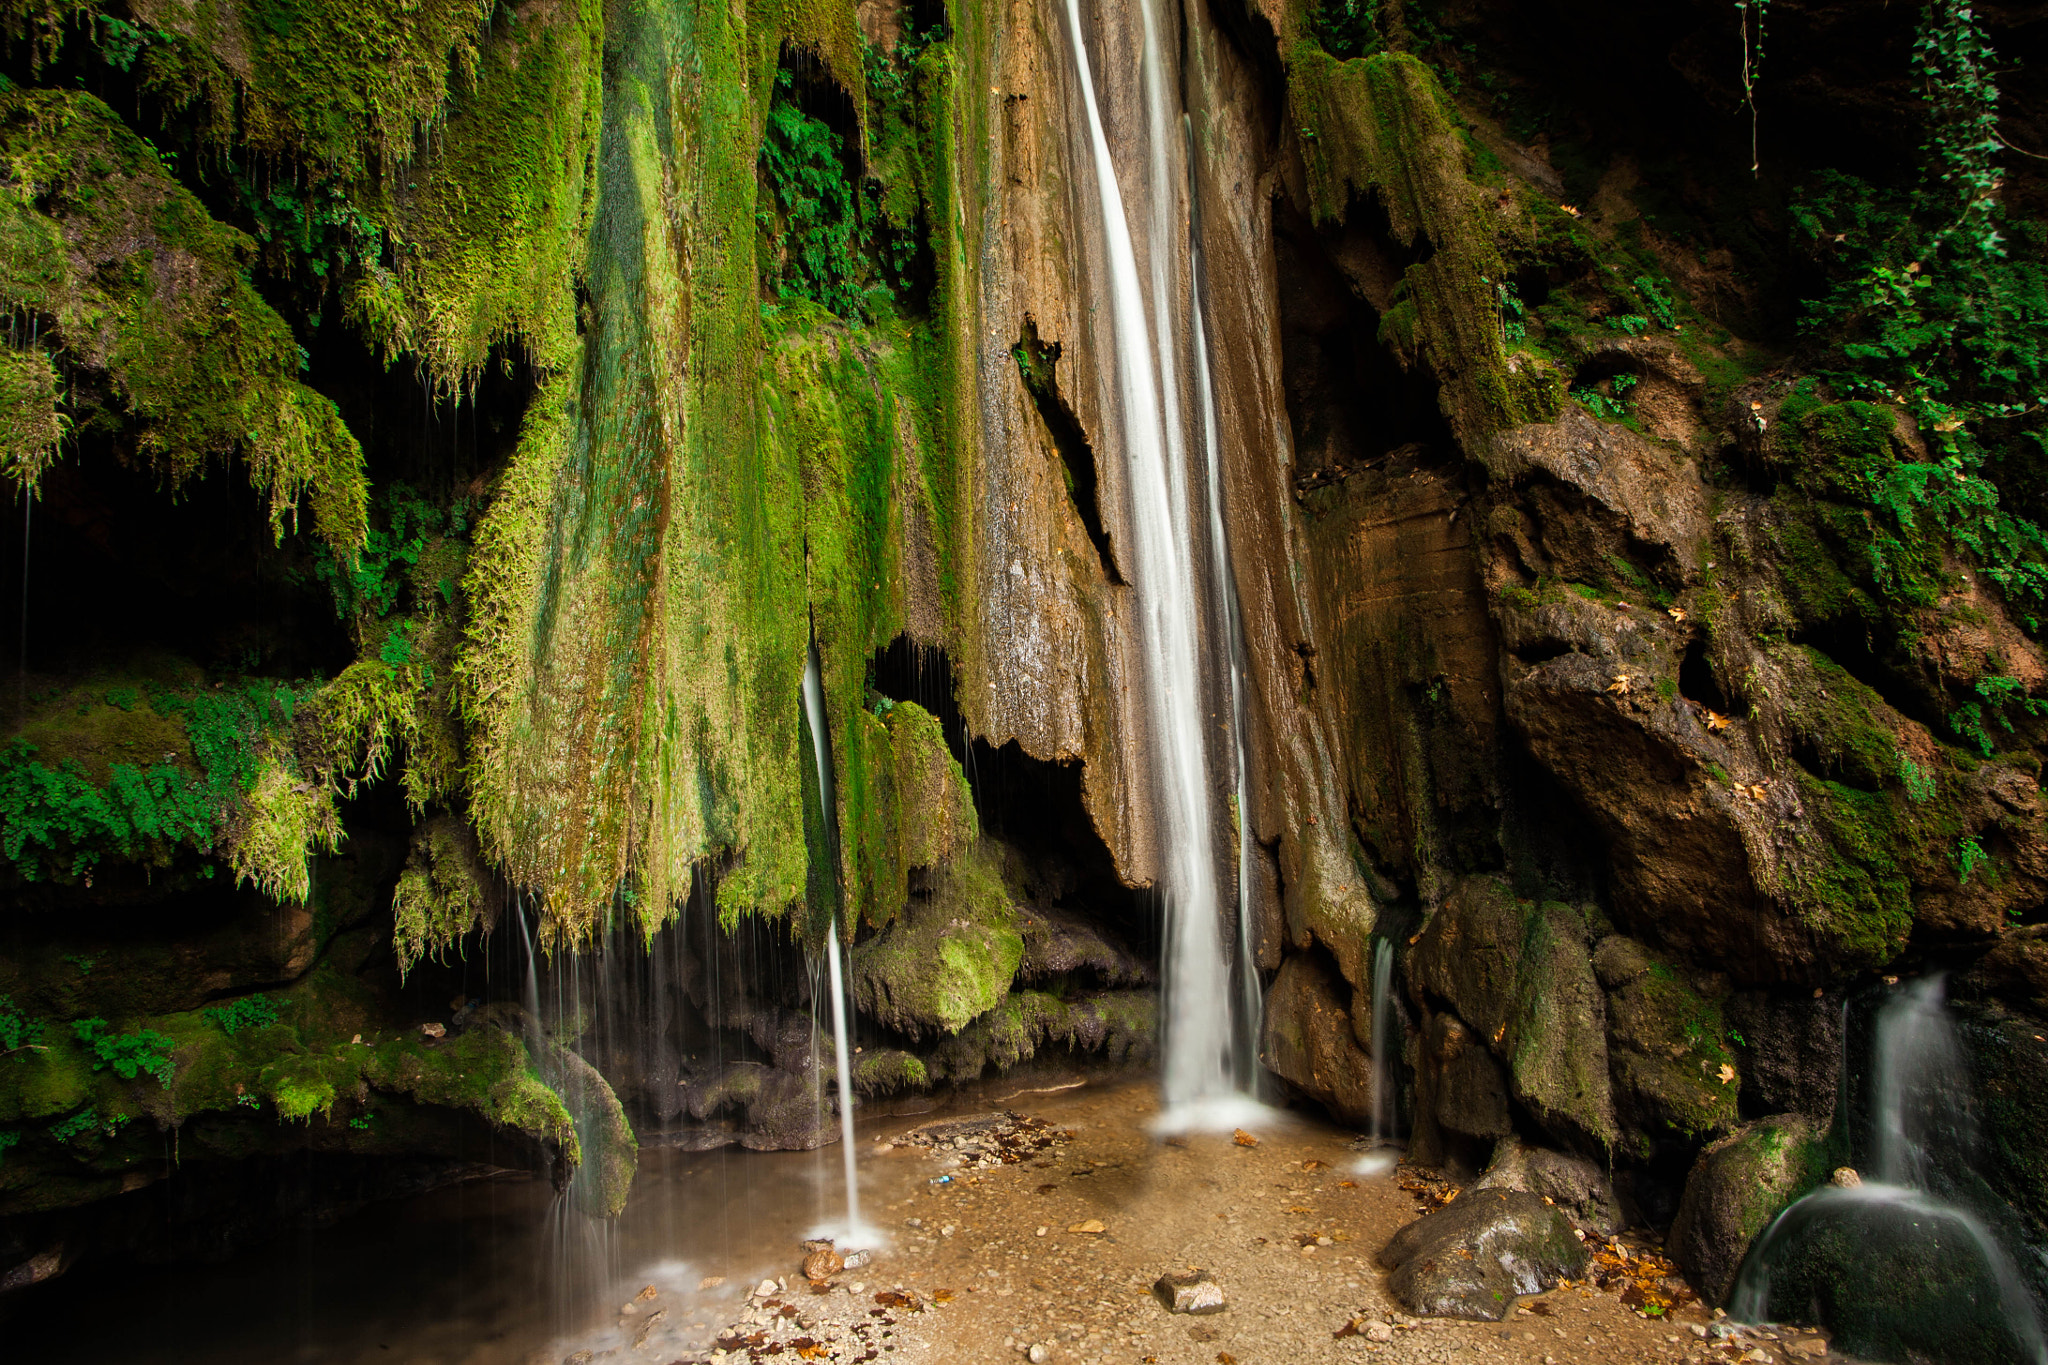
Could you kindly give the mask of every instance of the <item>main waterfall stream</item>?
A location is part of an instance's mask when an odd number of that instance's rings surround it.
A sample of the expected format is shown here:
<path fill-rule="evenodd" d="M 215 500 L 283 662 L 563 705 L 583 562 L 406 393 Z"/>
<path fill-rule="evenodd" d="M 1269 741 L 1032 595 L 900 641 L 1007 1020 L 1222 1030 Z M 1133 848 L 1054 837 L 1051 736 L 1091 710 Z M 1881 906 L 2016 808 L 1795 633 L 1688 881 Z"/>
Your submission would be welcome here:
<path fill-rule="evenodd" d="M 1183 246 L 1193 256 L 1194 238 L 1177 220 L 1176 150 L 1188 148 L 1184 121 L 1169 112 L 1166 68 L 1151 0 L 1140 0 L 1149 222 L 1146 258 L 1151 306 L 1096 94 L 1078 0 L 1066 0 L 1066 15 L 1087 124 L 1105 245 L 1116 384 L 1134 551 L 1131 573 L 1144 660 L 1140 671 L 1158 802 L 1162 900 L 1165 908 L 1162 1131 L 1228 1129 L 1259 1110 L 1251 1095 L 1258 988 L 1249 960 L 1245 860 L 1247 841 L 1240 677 L 1226 568 L 1214 410 L 1195 264 L 1187 323 L 1194 338 L 1204 467 L 1199 510 L 1192 502 L 1174 323 L 1180 293 L 1173 274 Z M 1224 653 L 1238 823 L 1236 942 L 1227 946 L 1203 688 L 1204 640 Z M 1193 528 L 1207 527 L 1219 612 L 1207 613 Z M 1233 959 L 1239 983 L 1235 1005 L 1231 982 Z"/>

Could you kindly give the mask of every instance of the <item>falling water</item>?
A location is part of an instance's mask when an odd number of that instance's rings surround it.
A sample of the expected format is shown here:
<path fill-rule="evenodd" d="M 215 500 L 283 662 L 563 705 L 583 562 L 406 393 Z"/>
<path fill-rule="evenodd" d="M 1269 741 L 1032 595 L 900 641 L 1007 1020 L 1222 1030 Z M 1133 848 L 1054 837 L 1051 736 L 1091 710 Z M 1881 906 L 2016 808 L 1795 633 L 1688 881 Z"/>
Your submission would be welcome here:
<path fill-rule="evenodd" d="M 1371 1034 L 1371 1124 L 1368 1139 L 1369 1150 L 1351 1167 L 1356 1174 L 1381 1175 L 1393 1169 L 1398 1160 L 1390 1148 L 1396 1131 L 1394 1060 L 1398 1049 L 1393 987 L 1394 950 L 1392 941 L 1385 936 L 1375 936 L 1371 992 L 1372 1011 Z"/>
<path fill-rule="evenodd" d="M 826 955 L 834 1035 L 835 1067 L 846 1205 L 846 1222 L 842 1240 L 872 1241 L 872 1233 L 862 1225 L 855 1159 L 855 1141 L 848 1019 L 837 914 L 832 915 L 826 937 Z M 808 653 L 802 688 L 803 702 L 817 774 L 818 789 L 829 846 L 836 810 L 819 658 L 814 643 Z"/>
<path fill-rule="evenodd" d="M 1106 246 L 1110 309 L 1134 551 L 1132 564 L 1140 632 L 1147 645 L 1145 700 L 1161 807 L 1162 889 L 1166 915 L 1164 1129 L 1215 1128 L 1241 1123 L 1251 1102 L 1234 1087 L 1229 975 L 1223 938 L 1201 691 L 1199 595 L 1177 372 L 1172 353 L 1173 170 L 1168 151 L 1178 130 L 1167 115 L 1164 66 L 1149 0 L 1141 3 L 1151 206 L 1151 290 L 1156 317 L 1148 317 L 1145 288 L 1099 109 L 1076 0 L 1068 0 L 1066 10 L 1086 116 Z"/>
<path fill-rule="evenodd" d="M 1940 1286 L 1952 1299 L 1978 1306 L 1968 1281 L 1971 1257 L 1988 1275 L 1998 1317 L 2024 1361 L 2048 1365 L 2048 1345 L 2031 1295 L 2016 1265 L 1984 1219 L 1929 1187 L 1942 1184 L 1941 1163 L 1968 1162 L 1976 1145 L 1975 1099 L 1961 1042 L 1945 1004 L 1943 976 L 1937 974 L 1910 984 L 1882 1007 L 1874 1029 L 1870 1180 L 1848 1188 L 1825 1185 L 1782 1211 L 1759 1238 L 1742 1268 L 1729 1305 L 1731 1316 L 1743 1321 L 1766 1322 L 1773 1307 L 1774 1281 L 1782 1281 L 1799 1250 L 1811 1240 L 1832 1236 L 1853 1245 L 1918 1244 L 1955 1279 Z M 1895 1282 L 1838 1286 L 1838 1296 L 1853 1303 L 1865 1291 L 1903 1298 L 1911 1292 Z M 1921 1327 L 1929 1341 L 1955 1333 L 1953 1325 Z M 1917 1304 L 1903 1305 L 1930 1325 L 1941 1314 Z M 1925 1294 L 1939 1291 L 1925 1283 L 1916 1286 Z M 1796 1311 L 1805 1304 L 1776 1305 Z"/>

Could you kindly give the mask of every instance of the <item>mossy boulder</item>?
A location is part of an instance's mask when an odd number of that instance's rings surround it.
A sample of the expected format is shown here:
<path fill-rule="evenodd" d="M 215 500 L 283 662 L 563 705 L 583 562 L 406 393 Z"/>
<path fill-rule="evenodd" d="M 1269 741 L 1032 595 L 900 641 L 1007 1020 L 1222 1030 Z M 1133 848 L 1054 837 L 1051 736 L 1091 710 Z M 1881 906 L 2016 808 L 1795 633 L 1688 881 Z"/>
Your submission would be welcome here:
<path fill-rule="evenodd" d="M 1024 943 L 1013 904 L 989 849 L 976 845 L 930 874 L 930 894 L 915 898 L 891 923 L 853 946 L 851 970 L 855 1002 L 864 1013 L 910 1037 L 956 1033 L 1003 1001 L 1023 961 Z"/>
<path fill-rule="evenodd" d="M 1828 1152 L 1823 1133 L 1803 1114 L 1783 1114 L 1753 1122 L 1705 1148 L 1687 1179 L 1677 1214 L 1665 1244 L 1696 1290 L 1711 1304 L 1725 1304 L 1734 1285 L 1736 1274 L 1752 1242 L 1778 1213 L 1824 1178 Z"/>
<path fill-rule="evenodd" d="M 1701 979 L 1670 964 L 1633 939 L 1616 934 L 1601 941 L 1592 959 L 1600 981 L 1607 989 L 1608 1046 L 1617 1113 L 1632 1144 L 1646 1157 L 1653 1141 L 1672 1136 L 1695 1140 L 1718 1136 L 1736 1123 L 1740 1076 L 1734 1067 L 1723 1011 L 1727 990 L 1725 982 Z"/>
<path fill-rule="evenodd" d="M 1107 1066 L 1130 1067 L 1151 1061 L 1157 1046 L 1157 996 L 1149 990 L 1095 992 L 1072 998 L 1040 991 L 1018 991 L 954 1036 L 943 1040 L 924 1058 L 931 1079 L 961 1083 L 978 1079 L 991 1065 L 1001 1072 L 1033 1059 L 1043 1048 L 1058 1047 Z"/>
<path fill-rule="evenodd" d="M 1406 962 L 1411 989 L 1450 1005 L 1507 1068 L 1512 1095 L 1561 1142 L 1585 1150 L 1607 1150 L 1616 1136 L 1606 1044 L 1606 1001 L 1593 974 L 1585 917 L 1569 905 L 1521 900 L 1502 882 L 1489 876 L 1461 879 L 1422 931 Z"/>

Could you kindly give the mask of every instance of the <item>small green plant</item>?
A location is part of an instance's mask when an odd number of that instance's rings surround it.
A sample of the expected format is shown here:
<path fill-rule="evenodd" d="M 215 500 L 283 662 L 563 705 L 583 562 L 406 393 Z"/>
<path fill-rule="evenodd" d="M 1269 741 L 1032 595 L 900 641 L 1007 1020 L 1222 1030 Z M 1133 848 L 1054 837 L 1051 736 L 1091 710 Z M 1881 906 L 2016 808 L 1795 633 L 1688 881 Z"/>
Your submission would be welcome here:
<path fill-rule="evenodd" d="M 434 537 L 467 538 L 475 510 L 468 499 L 458 499 L 444 510 L 399 481 L 378 488 L 364 545 L 351 565 L 339 559 L 324 545 L 315 552 L 313 575 L 330 589 L 339 619 L 355 622 L 380 621 L 400 609 L 410 576 Z M 452 597 L 453 585 L 437 580 L 435 587 L 444 600 Z M 412 604 L 416 610 L 429 604 L 415 600 Z"/>
<path fill-rule="evenodd" d="M 94 1058 L 92 1069 L 96 1072 L 110 1067 L 124 1079 L 133 1080 L 140 1074 L 149 1074 L 165 1086 L 169 1086 L 174 1070 L 171 1054 L 175 1042 L 166 1035 L 147 1029 L 131 1034 L 109 1034 L 106 1019 L 95 1017 L 73 1021 L 72 1028 L 77 1038 L 87 1046 Z"/>
<path fill-rule="evenodd" d="M 60 1142 L 69 1142 L 99 1127 L 99 1119 L 95 1108 L 90 1106 L 48 1127 L 50 1134 Z"/>
<path fill-rule="evenodd" d="M 131 686 L 111 688 L 104 696 L 108 706 L 127 712 L 133 712 L 140 703 L 141 695 L 138 688 Z"/>
<path fill-rule="evenodd" d="M 1962 705 L 1949 715 L 1949 725 L 1958 737 L 1974 745 L 1983 757 L 1993 756 L 1996 747 L 1986 721 L 1994 723 L 2009 734 L 2015 729 L 2007 713 L 2015 709 L 2030 715 L 2048 715 L 2048 703 L 2027 695 L 2024 685 L 2013 677 L 1995 676 L 1978 680 L 1973 686 L 1978 698 Z"/>
<path fill-rule="evenodd" d="M 1650 328 L 1650 320 L 1646 317 L 1636 314 L 1611 315 L 1604 319 L 1605 325 L 1611 329 L 1621 331 L 1632 337 L 1639 336 Z"/>
<path fill-rule="evenodd" d="M 1739 1030 L 1729 1029 L 1727 1037 L 1738 1046 L 1747 1046 L 1747 1039 Z"/>
<path fill-rule="evenodd" d="M 1967 884 L 1974 869 L 1987 861 L 1990 856 L 1980 843 L 1975 835 L 1965 835 L 1959 841 L 1957 847 L 1957 861 L 1960 884 Z"/>
<path fill-rule="evenodd" d="M 0 995 L 0 1056 L 27 1049 L 41 1050 L 45 1027 L 43 1020 L 32 1018 L 19 1011 L 10 995 Z"/>
<path fill-rule="evenodd" d="M 278 1007 L 261 993 L 235 999 L 221 1006 L 208 1008 L 203 1011 L 203 1016 L 221 1028 L 223 1032 L 231 1036 L 243 1029 L 260 1029 L 276 1023 L 279 1017 Z"/>
<path fill-rule="evenodd" d="M 245 1091 L 238 1094 L 235 1101 L 238 1106 L 261 1110 L 261 1101 L 259 1097 Z"/>
<path fill-rule="evenodd" d="M 1911 801 L 1918 802 L 1928 801 L 1936 794 L 1937 784 L 1934 778 L 1924 770 L 1901 749 L 1897 754 L 1897 775 Z"/>
<path fill-rule="evenodd" d="M 372 1116 L 365 1115 L 348 1119 L 348 1126 L 352 1129 L 360 1131 L 368 1131 L 372 1126 Z"/>
<path fill-rule="evenodd" d="M 1675 316 L 1673 299 L 1667 291 L 1668 281 L 1660 281 L 1650 275 L 1638 275 L 1632 282 L 1647 309 L 1658 325 L 1667 330 L 1676 330 L 1679 325 Z"/>
<path fill-rule="evenodd" d="M 22 1136 L 19 1130 L 0 1130 L 0 1165 L 4 1165 L 4 1156 L 7 1151 L 20 1143 Z"/>
<path fill-rule="evenodd" d="M 96 959 L 90 957 L 76 954 L 65 954 L 62 959 L 78 970 L 81 976 L 89 976 L 96 964 Z"/>
<path fill-rule="evenodd" d="M 1597 386 L 1586 386 L 1572 391 L 1572 396 L 1603 420 L 1620 420 L 1627 415 L 1625 396 L 1638 382 L 1638 376 L 1623 371 L 1607 379 L 1608 392 L 1603 393 Z"/>

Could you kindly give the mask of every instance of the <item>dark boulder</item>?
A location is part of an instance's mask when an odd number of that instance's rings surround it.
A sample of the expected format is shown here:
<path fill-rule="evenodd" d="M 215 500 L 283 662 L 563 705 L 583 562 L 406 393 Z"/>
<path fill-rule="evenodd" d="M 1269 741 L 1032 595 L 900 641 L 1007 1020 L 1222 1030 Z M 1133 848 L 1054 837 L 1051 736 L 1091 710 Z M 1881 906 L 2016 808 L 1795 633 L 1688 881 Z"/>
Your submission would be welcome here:
<path fill-rule="evenodd" d="M 1505 1318 L 1517 1296 L 1545 1292 L 1563 1279 L 1583 1274 L 1589 1256 L 1564 1213 L 1537 1195 L 1497 1190 L 1472 1190 L 1441 1209 L 1400 1230 L 1378 1255 L 1378 1263 L 1391 1271 L 1389 1290 L 1414 1314 L 1498 1321 Z"/>

